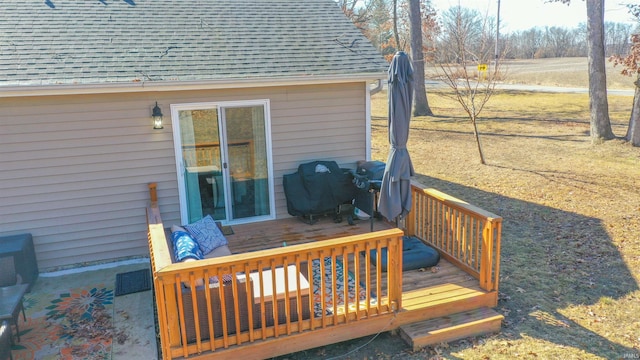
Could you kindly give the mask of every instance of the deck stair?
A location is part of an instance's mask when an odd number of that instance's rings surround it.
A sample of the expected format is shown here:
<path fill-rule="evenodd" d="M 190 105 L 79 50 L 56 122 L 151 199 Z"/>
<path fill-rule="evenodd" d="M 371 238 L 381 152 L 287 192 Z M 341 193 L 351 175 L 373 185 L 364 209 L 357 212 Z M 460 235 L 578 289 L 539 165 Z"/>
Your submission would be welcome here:
<path fill-rule="evenodd" d="M 402 338 L 416 351 L 426 346 L 436 344 L 445 341 L 447 342 L 467 337 L 497 332 L 500 331 L 502 321 L 504 316 L 489 308 L 480 308 L 474 310 L 466 311 L 446 316 L 412 323 L 404 325 L 399 328 L 399 332 Z"/>

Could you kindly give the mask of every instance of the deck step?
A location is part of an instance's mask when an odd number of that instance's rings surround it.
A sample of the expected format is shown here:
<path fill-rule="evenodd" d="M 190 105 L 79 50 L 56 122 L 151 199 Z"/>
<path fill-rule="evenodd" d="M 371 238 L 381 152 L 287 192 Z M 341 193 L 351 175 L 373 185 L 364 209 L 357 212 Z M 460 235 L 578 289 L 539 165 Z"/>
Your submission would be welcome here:
<path fill-rule="evenodd" d="M 448 342 L 467 337 L 480 335 L 490 333 L 499 332 L 504 316 L 489 308 L 481 308 L 463 312 L 428 320 L 421 321 L 401 326 L 399 330 L 402 338 L 416 351 L 426 346 L 444 342 Z"/>

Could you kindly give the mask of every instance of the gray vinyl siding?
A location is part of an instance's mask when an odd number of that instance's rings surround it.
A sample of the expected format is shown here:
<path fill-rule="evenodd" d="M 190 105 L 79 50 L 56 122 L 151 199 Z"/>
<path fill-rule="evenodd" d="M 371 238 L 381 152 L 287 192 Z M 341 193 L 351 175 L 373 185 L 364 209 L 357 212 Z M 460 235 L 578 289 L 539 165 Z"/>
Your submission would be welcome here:
<path fill-rule="evenodd" d="M 120 94 L 0 98 L 0 235 L 28 232 L 33 234 L 39 268 L 43 270 L 74 264 L 135 256 L 148 256 L 144 210 L 148 200 L 147 183 L 158 182 L 159 202 L 166 225 L 179 223 L 179 204 L 169 104 L 239 100 L 270 99 L 273 159 L 277 217 L 288 217 L 282 182 L 283 174 L 294 172 L 300 163 L 315 160 L 336 160 L 340 166 L 353 168 L 356 161 L 366 157 L 366 83 L 345 84 L 245 89 Z M 164 130 L 152 130 L 150 112 L 156 100 L 163 109 L 165 124 Z"/>

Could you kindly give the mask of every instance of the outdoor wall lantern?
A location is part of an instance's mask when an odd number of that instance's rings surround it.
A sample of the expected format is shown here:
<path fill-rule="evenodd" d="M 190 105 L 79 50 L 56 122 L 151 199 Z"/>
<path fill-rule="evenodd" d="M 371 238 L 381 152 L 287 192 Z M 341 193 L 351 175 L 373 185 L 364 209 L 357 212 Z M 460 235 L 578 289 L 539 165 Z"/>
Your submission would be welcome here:
<path fill-rule="evenodd" d="M 152 113 L 153 125 L 153 129 L 163 129 L 163 115 L 159 106 L 157 102 L 156 102 L 155 106 L 153 109 Z"/>

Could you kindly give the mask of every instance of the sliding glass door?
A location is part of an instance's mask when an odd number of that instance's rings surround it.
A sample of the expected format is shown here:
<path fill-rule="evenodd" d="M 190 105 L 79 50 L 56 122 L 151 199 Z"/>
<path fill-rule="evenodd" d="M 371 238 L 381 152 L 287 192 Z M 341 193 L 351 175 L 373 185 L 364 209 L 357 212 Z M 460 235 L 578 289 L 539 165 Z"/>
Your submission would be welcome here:
<path fill-rule="evenodd" d="M 178 174 L 182 222 L 190 223 L 208 215 L 224 223 L 234 223 L 264 220 L 274 218 L 273 189 L 273 180 L 271 174 L 271 155 L 269 113 L 269 104 L 267 100 L 241 102 L 207 103 L 172 105 L 172 117 Z"/>

